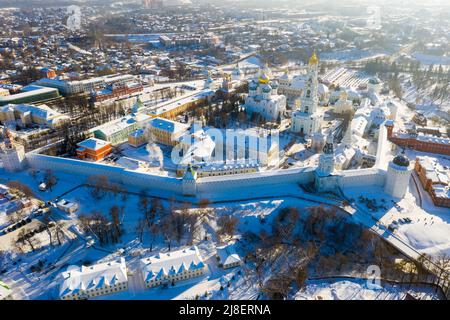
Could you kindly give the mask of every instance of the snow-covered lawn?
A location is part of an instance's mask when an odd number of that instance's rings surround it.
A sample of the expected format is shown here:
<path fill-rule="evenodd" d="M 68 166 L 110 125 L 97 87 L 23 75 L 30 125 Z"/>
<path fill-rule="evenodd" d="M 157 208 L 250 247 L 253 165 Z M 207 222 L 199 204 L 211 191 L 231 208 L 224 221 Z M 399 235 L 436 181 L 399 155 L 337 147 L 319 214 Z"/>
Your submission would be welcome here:
<path fill-rule="evenodd" d="M 337 279 L 335 280 L 316 280 L 308 281 L 304 289 L 303 289 L 296 294 L 295 299 L 300 300 L 404 300 L 407 293 L 418 299 L 437 299 L 438 297 L 433 291 L 432 289 L 425 287 L 408 289 L 397 285 L 383 284 L 379 287 L 368 286 L 366 279 L 357 279 L 353 280 L 343 279 Z"/>
<path fill-rule="evenodd" d="M 450 255 L 450 217 L 448 209 L 436 207 L 431 203 L 427 202 L 425 197 L 423 197 L 423 209 L 416 203 L 415 188 L 412 179 L 408 191 L 404 198 L 400 200 L 393 198 L 384 193 L 383 189 L 375 187 L 363 190 L 356 188 L 349 188 L 345 190 L 345 194 L 357 201 L 360 195 L 370 199 L 376 199 L 377 203 L 385 205 L 386 209 L 379 208 L 376 212 L 367 211 L 382 224 L 387 227 L 396 221 L 398 227 L 393 233 L 421 253 L 425 253 L 432 256 L 437 256 L 443 254 Z M 406 218 L 412 219 L 410 223 L 404 223 L 398 220 Z M 365 209 L 364 204 L 359 205 Z M 381 202 L 383 198 L 385 202 Z"/>

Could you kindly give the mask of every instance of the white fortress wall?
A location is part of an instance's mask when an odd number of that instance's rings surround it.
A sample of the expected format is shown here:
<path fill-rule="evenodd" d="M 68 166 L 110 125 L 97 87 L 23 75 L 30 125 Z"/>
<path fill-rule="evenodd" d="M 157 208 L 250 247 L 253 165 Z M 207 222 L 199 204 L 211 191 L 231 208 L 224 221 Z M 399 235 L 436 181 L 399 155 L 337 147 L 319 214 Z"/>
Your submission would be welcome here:
<path fill-rule="evenodd" d="M 345 170 L 339 172 L 339 186 L 343 189 L 347 187 L 372 186 L 384 186 L 388 161 L 388 156 L 390 144 L 387 138 L 387 130 L 383 122 L 380 126 L 376 157 L 376 161 L 374 167 L 365 169 Z"/>
<path fill-rule="evenodd" d="M 166 177 L 131 171 L 119 167 L 103 164 L 72 159 L 62 158 L 32 153 L 28 153 L 26 156 L 29 166 L 37 169 L 57 171 L 63 172 L 87 178 L 93 175 L 103 175 L 108 177 L 110 181 L 132 186 L 137 188 L 150 189 L 156 188 L 162 191 L 167 191 L 181 193 L 181 178 Z M 81 183 L 86 181 L 79 181 Z"/>
<path fill-rule="evenodd" d="M 308 183 L 314 181 L 314 168 L 304 168 L 300 169 L 291 169 L 266 172 L 262 172 L 242 174 L 232 175 L 233 176 L 209 177 L 201 178 L 197 180 L 197 191 L 200 193 L 206 193 L 217 190 L 218 191 L 227 191 L 252 188 L 250 187 L 265 186 L 268 188 L 272 188 L 275 186 L 279 187 L 283 185 L 289 185 L 301 183 L 302 184 Z"/>
<path fill-rule="evenodd" d="M 386 171 L 376 168 L 368 168 L 366 169 L 362 169 L 348 170 L 342 171 L 339 175 L 339 186 L 343 189 L 348 187 L 379 186 L 384 186 L 385 181 Z"/>
<path fill-rule="evenodd" d="M 378 142 L 377 146 L 376 161 L 374 167 L 380 169 L 387 170 L 388 162 L 388 155 L 390 147 L 390 143 L 388 140 L 387 135 L 387 131 L 386 127 L 384 123 L 383 122 L 380 126 L 379 131 Z"/>
<path fill-rule="evenodd" d="M 173 177 L 166 177 L 127 170 L 119 167 L 103 164 L 72 159 L 62 158 L 32 153 L 26 155 L 29 166 L 37 169 L 57 171 L 63 172 L 87 178 L 93 175 L 103 175 L 108 177 L 110 181 L 124 184 L 136 188 L 147 189 L 151 192 L 153 189 L 178 195 L 182 195 L 182 179 Z M 240 189 L 244 190 L 251 187 L 264 186 L 271 187 L 275 186 L 279 187 L 302 183 L 308 183 L 314 181 L 314 168 L 302 168 L 300 169 L 291 169 L 268 172 L 262 172 L 224 176 L 208 177 L 198 179 L 196 183 L 198 194 L 236 190 Z M 86 181 L 80 181 L 81 184 Z"/>

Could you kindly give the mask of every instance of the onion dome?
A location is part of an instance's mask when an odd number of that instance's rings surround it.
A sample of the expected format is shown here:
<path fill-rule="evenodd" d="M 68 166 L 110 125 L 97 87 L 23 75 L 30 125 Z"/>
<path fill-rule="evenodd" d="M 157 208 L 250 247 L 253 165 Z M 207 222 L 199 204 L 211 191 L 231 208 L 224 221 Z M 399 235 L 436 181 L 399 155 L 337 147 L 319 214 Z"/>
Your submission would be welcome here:
<path fill-rule="evenodd" d="M 317 65 L 318 63 L 318 59 L 316 54 L 315 51 L 309 60 L 309 65 Z"/>
<path fill-rule="evenodd" d="M 399 166 L 406 167 L 408 167 L 410 163 L 409 159 L 406 156 L 404 150 L 403 151 L 400 155 L 398 155 L 393 159 L 393 163 Z"/>
<path fill-rule="evenodd" d="M 369 83 L 373 85 L 375 85 L 380 84 L 380 80 L 376 77 L 373 77 L 369 79 Z"/>
<path fill-rule="evenodd" d="M 249 84 L 249 90 L 256 90 L 258 86 L 258 82 L 257 84 L 254 80 L 251 80 Z"/>
<path fill-rule="evenodd" d="M 264 71 L 259 77 L 258 80 L 260 84 L 269 84 L 270 80 L 268 76 Z"/>
<path fill-rule="evenodd" d="M 266 85 L 263 85 L 261 89 L 263 93 L 270 93 L 272 91 L 272 87 L 268 84 L 264 84 Z"/>

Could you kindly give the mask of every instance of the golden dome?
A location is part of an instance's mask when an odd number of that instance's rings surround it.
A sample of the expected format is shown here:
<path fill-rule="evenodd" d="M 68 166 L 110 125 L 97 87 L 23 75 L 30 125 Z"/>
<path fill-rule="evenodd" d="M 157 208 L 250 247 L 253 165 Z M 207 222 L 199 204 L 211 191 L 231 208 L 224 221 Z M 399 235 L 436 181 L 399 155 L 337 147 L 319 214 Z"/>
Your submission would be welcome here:
<path fill-rule="evenodd" d="M 309 60 L 309 65 L 314 65 L 318 64 L 318 59 L 316 54 L 315 51 Z"/>
<path fill-rule="evenodd" d="M 259 77 L 258 80 L 260 84 L 269 84 L 270 80 L 266 73 L 262 73 Z"/>

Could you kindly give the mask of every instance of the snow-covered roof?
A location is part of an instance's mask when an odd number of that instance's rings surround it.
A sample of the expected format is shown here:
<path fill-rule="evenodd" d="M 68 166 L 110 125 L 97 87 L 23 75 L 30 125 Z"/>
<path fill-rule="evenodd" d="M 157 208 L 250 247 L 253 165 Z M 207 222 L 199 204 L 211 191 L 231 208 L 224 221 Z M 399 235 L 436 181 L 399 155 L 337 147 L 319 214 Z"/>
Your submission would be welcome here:
<path fill-rule="evenodd" d="M 150 121 L 150 125 L 154 128 L 172 133 L 182 132 L 188 129 L 189 126 L 185 124 L 179 122 L 166 119 L 157 117 L 158 118 L 155 118 Z"/>
<path fill-rule="evenodd" d="M 111 143 L 100 139 L 94 138 L 89 138 L 77 144 L 77 145 L 79 148 L 83 148 L 93 150 L 95 151 L 100 149 L 110 144 Z"/>
<path fill-rule="evenodd" d="M 216 248 L 218 257 L 219 257 L 220 261 L 221 264 L 225 266 L 236 263 L 240 263 L 242 261 L 240 257 L 236 252 L 234 245 L 234 243 L 233 243 L 225 245 Z"/>
<path fill-rule="evenodd" d="M 49 124 L 62 120 L 66 120 L 70 118 L 69 117 L 58 112 L 52 109 L 44 104 L 38 106 L 34 105 L 22 104 L 9 104 L 1 108 L 1 112 L 5 112 L 15 110 L 23 114 L 30 113 L 32 117 L 37 117 L 44 120 Z"/>
<path fill-rule="evenodd" d="M 426 173 L 426 177 L 432 181 L 433 183 L 445 185 L 450 185 L 450 161 L 439 158 L 432 157 L 426 156 L 418 156 L 416 159 L 425 171 Z"/>
<path fill-rule="evenodd" d="M 136 124 L 137 122 L 133 115 L 128 115 L 124 117 L 110 122 L 102 125 L 91 130 L 93 132 L 98 131 L 102 133 L 106 136 L 110 136 Z"/>
<path fill-rule="evenodd" d="M 135 137 L 136 137 L 136 138 L 141 136 L 145 134 L 145 131 L 141 128 L 139 129 L 138 129 L 128 134 L 130 135 L 127 136 Z"/>
<path fill-rule="evenodd" d="M 436 136 L 421 134 L 423 133 L 419 133 L 417 137 L 417 140 L 426 142 L 430 142 L 442 144 L 450 144 L 450 139 L 448 138 L 436 137 Z"/>
<path fill-rule="evenodd" d="M 73 294 L 82 293 L 82 291 L 114 285 L 128 281 L 126 264 L 124 258 L 120 258 L 120 259 L 113 261 L 98 264 L 87 267 L 85 266 L 77 267 L 79 266 L 69 266 L 66 271 L 62 273 L 63 281 L 60 286 L 59 296 L 62 297 Z"/>
<path fill-rule="evenodd" d="M 57 205 L 57 206 L 66 208 L 77 207 L 79 206 L 74 202 L 69 201 L 64 199 L 62 199 L 56 203 Z"/>
<path fill-rule="evenodd" d="M 160 279 L 166 276 L 179 274 L 187 270 L 193 271 L 201 269 L 205 267 L 205 264 L 196 246 L 192 246 L 181 250 L 163 253 L 159 253 L 154 256 L 148 257 L 140 260 L 142 273 L 143 273 L 144 281 L 148 281 L 154 279 Z"/>
<path fill-rule="evenodd" d="M 0 104 L 3 105 L 15 100 L 35 96 L 51 93 L 58 93 L 57 89 L 53 88 L 45 87 L 34 85 L 30 85 L 23 88 L 22 87 L 22 92 L 16 94 L 5 96 L 0 96 Z"/>

